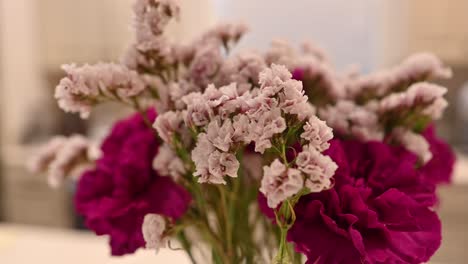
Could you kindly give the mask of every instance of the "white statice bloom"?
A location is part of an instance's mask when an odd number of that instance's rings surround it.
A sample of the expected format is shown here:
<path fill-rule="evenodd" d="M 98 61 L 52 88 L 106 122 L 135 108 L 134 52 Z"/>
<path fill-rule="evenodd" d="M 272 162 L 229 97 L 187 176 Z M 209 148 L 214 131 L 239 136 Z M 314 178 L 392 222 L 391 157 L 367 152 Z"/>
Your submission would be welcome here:
<path fill-rule="evenodd" d="M 27 169 L 33 173 L 39 173 L 44 172 L 48 169 L 50 164 L 55 158 L 60 149 L 66 144 L 67 138 L 63 136 L 56 136 L 40 147 L 36 154 L 29 159 L 27 163 Z"/>
<path fill-rule="evenodd" d="M 224 152 L 228 152 L 231 147 L 233 140 L 234 129 L 232 123 L 231 119 L 227 119 L 223 121 L 215 120 L 211 121 L 208 125 L 206 131 L 208 139 L 215 147 Z"/>
<path fill-rule="evenodd" d="M 376 111 L 371 111 L 365 107 L 357 107 L 349 116 L 350 126 L 350 134 L 356 138 L 363 141 L 379 141 L 383 140 L 384 136 L 383 129 L 379 123 L 379 118 L 375 112 Z"/>
<path fill-rule="evenodd" d="M 392 138 L 402 145 L 408 150 L 418 156 L 421 162 L 425 164 L 432 159 L 432 154 L 430 150 L 430 146 L 426 139 L 421 135 L 413 132 L 407 129 L 400 127 L 398 127 L 392 130 Z"/>
<path fill-rule="evenodd" d="M 333 101 L 336 101 L 345 97 L 346 92 L 344 83 L 341 77 L 337 74 L 335 69 L 329 64 L 325 62 L 321 61 L 314 57 L 307 57 L 301 58 L 296 67 L 296 69 L 299 68 L 302 72 L 302 77 L 303 81 L 312 81 L 314 86 L 308 87 L 304 87 L 304 89 L 307 93 L 307 89 L 317 89 L 322 95 L 320 96 L 326 96 Z M 314 97 L 309 99 L 314 100 Z"/>
<path fill-rule="evenodd" d="M 157 251 L 162 248 L 166 247 L 167 241 L 167 237 L 163 234 L 166 230 L 166 222 L 165 218 L 161 215 L 157 214 L 147 214 L 144 218 L 142 226 L 142 231 L 143 237 L 146 243 L 146 249 L 154 249 Z"/>
<path fill-rule="evenodd" d="M 270 111 L 261 113 L 261 114 L 251 117 L 251 130 L 250 128 L 252 139 L 255 143 L 255 151 L 263 154 L 266 149 L 272 147 L 271 138 L 275 135 L 281 133 L 286 130 L 287 127 L 285 119 L 281 115 L 281 111 L 279 108 L 275 108 Z"/>
<path fill-rule="evenodd" d="M 343 100 L 339 100 L 336 105 L 324 107 L 319 113 L 320 117 L 325 120 L 327 124 L 340 134 L 344 135 L 348 135 L 363 141 L 382 140 L 384 135 L 383 130 L 379 123 L 378 117 L 372 104 L 364 106 L 358 106 L 353 101 Z"/>
<path fill-rule="evenodd" d="M 215 116 L 214 108 L 210 106 L 210 102 L 204 98 L 201 94 L 196 93 L 192 93 L 182 99 L 187 103 L 187 110 L 186 114 L 184 118 L 185 124 L 189 127 L 198 126 L 198 127 L 207 125 Z"/>
<path fill-rule="evenodd" d="M 285 65 L 288 69 L 293 70 L 295 65 L 298 54 L 288 41 L 281 39 L 273 40 L 270 46 L 265 55 L 265 60 L 268 65 L 274 64 L 278 64 Z"/>
<path fill-rule="evenodd" d="M 260 192 L 261 192 L 265 195 L 267 199 L 267 203 L 270 208 L 275 208 L 282 202 L 296 194 L 303 188 L 304 184 L 303 176 L 299 170 L 287 167 L 277 159 L 275 159 L 270 166 L 264 166 L 263 169 L 264 173 L 261 182 Z"/>
<path fill-rule="evenodd" d="M 270 68 L 267 68 L 261 72 L 260 71 L 259 78 L 259 82 L 261 86 L 261 91 L 265 96 L 270 97 L 274 96 L 280 92 L 286 85 L 296 85 L 295 82 L 291 83 L 292 74 L 289 71 L 285 66 L 276 64 L 272 64 Z"/>
<path fill-rule="evenodd" d="M 237 177 L 237 173 L 240 166 L 241 165 L 233 153 L 220 152 L 216 150 L 212 152 L 208 158 L 208 169 L 210 174 L 209 177 L 205 177 L 201 176 L 199 180 L 200 183 L 225 184 L 224 176 Z"/>
<path fill-rule="evenodd" d="M 303 172 L 306 176 L 305 181 L 305 186 L 312 192 L 319 192 L 323 190 L 331 187 L 331 179 L 338 167 L 336 163 L 328 156 L 323 155 L 314 148 L 308 147 L 306 146 L 298 155 L 295 162 L 299 170 Z"/>
<path fill-rule="evenodd" d="M 278 108 L 279 103 L 277 99 L 272 97 L 269 97 L 262 93 L 260 93 L 253 97 L 254 98 L 247 99 L 246 103 L 247 105 L 246 111 L 245 111 L 250 118 L 255 119 L 253 120 L 259 119 L 260 116 L 267 112 L 271 112 L 274 109 Z"/>
<path fill-rule="evenodd" d="M 212 83 L 223 63 L 224 59 L 221 52 L 219 44 L 216 42 L 207 42 L 209 43 L 204 43 L 199 46 L 195 50 L 194 58 L 189 66 L 188 73 L 189 75 L 188 77 L 196 86 L 204 88 L 211 83 Z"/>
<path fill-rule="evenodd" d="M 251 90 L 259 81 L 259 73 L 264 70 L 267 66 L 263 57 L 259 53 L 251 51 L 242 52 L 231 57 L 226 60 L 222 67 L 220 71 L 218 83 L 225 84 L 233 82 L 237 83 L 239 95 L 246 92 Z"/>
<path fill-rule="evenodd" d="M 196 144 L 195 148 L 191 151 L 191 157 L 195 165 L 195 169 L 194 176 L 200 177 L 199 181 L 210 182 L 211 174 L 210 176 L 208 158 L 216 149 L 209 140 L 206 133 L 200 133 L 197 138 Z"/>
<path fill-rule="evenodd" d="M 78 135 L 74 135 L 67 139 L 66 141 L 56 153 L 54 159 L 50 162 L 48 176 L 48 182 L 50 186 L 55 188 L 60 186 L 65 179 L 70 176 L 74 176 L 79 175 L 82 170 L 86 167 L 85 164 L 88 164 L 89 160 L 88 155 L 88 151 L 90 144 L 88 140 L 82 136 Z"/>
<path fill-rule="evenodd" d="M 359 97 L 368 93 L 374 96 L 380 97 L 386 95 L 389 91 L 394 83 L 395 78 L 391 70 L 385 69 L 386 70 L 381 70 L 368 75 L 358 76 L 348 80 L 345 90 L 348 98 L 355 99 Z"/>
<path fill-rule="evenodd" d="M 295 107 L 291 113 L 297 115 L 297 119 L 301 121 L 307 120 L 308 119 L 316 115 L 316 110 L 315 106 L 308 102 L 303 102 L 305 103 L 300 104 Z"/>
<path fill-rule="evenodd" d="M 437 79 L 448 79 L 452 77 L 452 70 L 448 67 L 446 67 L 443 63 L 438 57 L 431 53 L 416 53 L 407 58 L 395 71 L 397 71 L 397 76 L 404 76 L 400 79 L 414 79 L 418 80 Z"/>
<path fill-rule="evenodd" d="M 386 97 L 380 102 L 379 111 L 382 113 L 386 113 L 396 111 L 400 111 L 418 108 L 422 108 L 421 113 L 430 117 L 433 119 L 439 119 L 448 104 L 443 97 L 447 93 L 447 88 L 438 85 L 425 82 L 422 82 L 411 85 L 406 91 L 392 94 Z"/>
<path fill-rule="evenodd" d="M 330 144 L 328 143 L 333 137 L 333 133 L 331 128 L 327 125 L 325 121 L 321 120 L 317 116 L 313 116 L 304 124 L 303 128 L 304 132 L 299 136 L 309 142 L 309 146 L 310 146 L 321 152 L 329 148 Z"/>
<path fill-rule="evenodd" d="M 146 87 L 145 83 L 138 73 L 127 68 L 121 65 L 110 63 L 100 63 L 93 65 L 86 64 L 80 67 L 73 64 L 61 66 L 66 73 L 68 75 L 61 80 L 55 91 L 55 96 L 60 107 L 67 112 L 80 113 L 83 118 L 88 117 L 93 106 L 99 102 L 108 100 L 127 101 L 143 92 Z"/>
<path fill-rule="evenodd" d="M 279 95 L 280 108 L 286 113 L 296 115 L 301 117 L 305 117 L 304 110 L 308 109 L 309 104 L 308 97 L 304 95 L 304 92 L 302 86 L 302 82 L 294 80 L 288 80 L 283 83 L 283 88 Z"/>
<path fill-rule="evenodd" d="M 214 121 L 208 126 L 207 133 L 200 133 L 197 138 L 197 142 L 195 147 L 192 151 L 192 159 L 195 164 L 195 171 L 194 176 L 199 177 L 198 181 L 201 183 L 222 184 L 227 184 L 223 176 L 237 177 L 237 172 L 240 166 L 239 162 L 234 154 L 228 152 L 232 141 L 233 129 L 231 121 L 229 119 L 224 121 L 224 124 L 220 127 L 218 122 Z"/>
<path fill-rule="evenodd" d="M 195 45 L 198 46 L 208 42 L 217 42 L 220 47 L 228 45 L 230 43 L 234 43 L 239 41 L 242 37 L 248 30 L 248 26 L 243 23 L 219 23 L 201 35 L 199 39 L 195 40 Z"/>
<path fill-rule="evenodd" d="M 251 137 L 250 126 L 250 120 L 247 115 L 243 114 L 239 114 L 235 116 L 234 115 L 232 126 L 234 130 L 232 137 L 233 141 L 238 142 L 244 142 L 242 143 L 248 144 L 252 141 Z"/>
<path fill-rule="evenodd" d="M 153 61 L 149 58 L 147 58 L 144 54 L 139 51 L 138 46 L 136 43 L 132 43 L 134 44 L 129 45 L 124 52 L 120 58 L 120 63 L 126 67 L 132 70 L 138 70 L 139 67 L 144 66 L 145 68 L 149 68 L 153 66 Z"/>
<path fill-rule="evenodd" d="M 273 64 L 271 67 L 266 69 L 259 74 L 259 81 L 261 86 L 260 93 L 252 102 L 252 108 L 256 111 L 269 110 L 275 106 L 278 101 L 279 106 L 284 113 L 289 114 L 296 115 L 299 120 L 301 121 L 315 114 L 315 109 L 308 101 L 308 97 L 304 95 L 302 84 L 302 82 L 292 79 L 292 75 L 285 66 Z"/>
<path fill-rule="evenodd" d="M 358 77 L 348 83 L 347 88 L 350 98 L 356 98 L 367 93 L 380 97 L 386 96 L 394 90 L 397 89 L 401 90 L 403 86 L 407 86 L 415 83 L 432 79 L 446 79 L 451 78 L 452 74 L 451 69 L 447 67 L 434 55 L 430 53 L 418 53 L 409 57 L 399 65 L 387 70 L 382 70 L 369 75 Z"/>
<path fill-rule="evenodd" d="M 187 171 L 182 160 L 180 159 L 168 144 L 164 144 L 160 146 L 157 154 L 153 161 L 153 168 L 162 176 L 168 176 L 172 177 L 176 181 L 184 175 Z"/>
<path fill-rule="evenodd" d="M 169 111 L 159 115 L 158 115 L 153 125 L 157 132 L 160 138 L 165 142 L 172 145 L 174 135 L 180 131 L 181 131 L 181 127 L 183 123 L 182 115 L 180 111 Z"/>
<path fill-rule="evenodd" d="M 178 0 L 137 0 L 133 6 L 134 16 L 135 41 L 129 47 L 121 59 L 122 64 L 133 70 L 146 71 L 153 68 L 162 66 L 160 64 L 173 64 L 178 60 L 179 52 L 174 44 L 169 42 L 163 33 L 170 20 L 174 18 L 178 18 L 180 13 Z"/>
<path fill-rule="evenodd" d="M 177 82 L 172 82 L 167 85 L 167 87 L 171 102 L 172 102 L 175 109 L 180 110 L 181 110 L 187 107 L 186 101 L 185 103 L 183 99 L 183 98 L 193 92 L 196 92 L 196 87 L 185 80 L 180 80 Z"/>
<path fill-rule="evenodd" d="M 173 18 L 178 18 L 180 13 L 180 6 L 177 0 L 136 0 L 133 6 L 134 16 L 134 25 L 138 42 L 144 42 L 150 40 L 155 36 L 161 35 L 164 29 L 172 17 Z"/>
<path fill-rule="evenodd" d="M 219 107 L 217 111 L 221 117 L 225 117 L 232 113 L 236 111 L 238 107 L 239 95 L 237 89 L 237 83 L 233 83 L 217 88 L 213 85 L 208 85 L 202 96 L 208 101 L 209 106 L 214 108 Z"/>

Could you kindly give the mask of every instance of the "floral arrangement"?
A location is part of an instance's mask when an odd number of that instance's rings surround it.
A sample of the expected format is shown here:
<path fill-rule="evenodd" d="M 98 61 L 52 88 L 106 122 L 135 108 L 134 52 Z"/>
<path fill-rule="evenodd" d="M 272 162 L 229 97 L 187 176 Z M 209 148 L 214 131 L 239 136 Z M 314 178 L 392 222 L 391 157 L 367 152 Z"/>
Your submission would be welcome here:
<path fill-rule="evenodd" d="M 99 63 L 95 65 L 64 65 L 65 76 L 56 88 L 55 96 L 62 110 L 88 117 L 96 105 L 108 102 L 117 102 L 134 109 L 137 113 L 117 123 L 100 147 L 100 154 L 91 142 L 80 136 L 56 138 L 42 148 L 30 166 L 36 171 L 48 171 L 51 184 L 57 186 L 71 175 L 77 175 L 76 211 L 84 217 L 86 225 L 98 235 L 109 235 L 112 255 L 130 254 L 141 248 L 157 250 L 164 247 L 184 249 L 193 263 L 297 263 L 331 264 L 346 263 L 421 263 L 429 260 L 441 244 L 441 224 L 434 209 L 437 204 L 436 187 L 442 183 L 449 183 L 455 158 L 450 147 L 435 135 L 434 121 L 441 117 L 447 105 L 444 95 L 447 89 L 428 81 L 452 76 L 451 71 L 434 55 L 423 53 L 412 56 L 393 68 L 364 75 L 357 72 L 341 73 L 336 71 L 323 51 L 309 42 L 298 49 L 282 41 L 275 41 L 266 52 L 233 52 L 233 48 L 246 32 L 245 25 L 227 24 L 219 25 L 188 44 L 172 43 L 164 34 L 167 24 L 179 16 L 179 6 L 173 0 L 137 0 L 134 5 L 136 38 L 119 63 Z"/>

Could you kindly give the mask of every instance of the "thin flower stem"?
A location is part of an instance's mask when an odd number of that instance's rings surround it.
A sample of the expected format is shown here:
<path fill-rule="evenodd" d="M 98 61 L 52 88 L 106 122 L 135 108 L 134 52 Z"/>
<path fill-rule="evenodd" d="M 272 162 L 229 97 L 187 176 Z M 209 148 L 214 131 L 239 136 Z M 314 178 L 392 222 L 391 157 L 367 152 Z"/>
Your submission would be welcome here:
<path fill-rule="evenodd" d="M 230 221 L 229 216 L 227 200 L 225 190 L 222 186 L 218 185 L 217 184 L 217 188 L 220 194 L 221 205 L 221 209 L 222 213 L 221 212 L 222 219 L 224 222 L 224 226 L 225 240 L 226 238 L 225 245 L 228 256 L 232 256 L 232 230 Z"/>

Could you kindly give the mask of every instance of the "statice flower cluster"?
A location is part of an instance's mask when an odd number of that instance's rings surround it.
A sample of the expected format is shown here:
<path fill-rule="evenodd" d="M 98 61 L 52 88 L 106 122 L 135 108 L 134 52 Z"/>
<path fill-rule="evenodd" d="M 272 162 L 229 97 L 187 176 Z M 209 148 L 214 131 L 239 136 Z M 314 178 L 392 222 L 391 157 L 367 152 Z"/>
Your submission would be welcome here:
<path fill-rule="evenodd" d="M 101 145 L 101 155 L 94 157 L 89 154 L 92 144 L 82 136 L 62 137 L 51 140 L 30 164 L 35 172 L 49 172 L 49 181 L 55 186 L 75 173 L 75 168 L 86 164 L 87 170 L 76 178 L 75 208 L 84 218 L 86 226 L 99 235 L 109 235 L 112 254 L 118 256 L 132 253 L 141 248 L 155 250 L 171 248 L 171 240 L 176 239 L 193 263 L 298 263 L 304 263 L 300 254 L 307 256 L 307 263 L 402 263 L 417 264 L 428 261 L 440 245 L 441 225 L 433 208 L 437 203 L 436 189 L 439 184 L 450 182 L 455 157 L 450 147 L 435 134 L 434 121 L 441 118 L 447 105 L 446 88 L 431 82 L 437 79 L 451 78 L 452 72 L 435 56 L 426 52 L 411 56 L 392 68 L 363 75 L 354 68 L 347 72 L 338 72 L 329 56 L 316 44 L 307 41 L 297 48 L 285 40 L 275 40 L 265 51 L 237 50 L 236 45 L 248 31 L 243 23 L 224 23 L 213 27 L 187 43 L 173 43 L 165 30 L 183 14 L 176 0 L 136 0 L 133 8 L 135 37 L 119 63 L 105 63 L 63 66 L 65 74 L 56 89 L 55 97 L 63 110 L 88 117 L 96 105 L 114 101 L 135 110 L 135 115 L 116 123 Z"/>
<path fill-rule="evenodd" d="M 266 167 L 260 190 L 271 199 L 270 206 L 275 207 L 281 202 L 298 193 L 305 187 L 312 191 L 319 191 L 330 187 L 330 180 L 336 168 L 331 160 L 319 153 L 328 148 L 328 142 L 333 136 L 331 129 L 314 115 L 315 109 L 308 101 L 303 91 L 301 82 L 292 79 L 292 75 L 284 66 L 274 65 L 260 72 L 258 87 L 241 93 L 235 83 L 217 88 L 211 84 L 204 92 L 191 93 L 183 98 L 187 105 L 185 110 L 167 112 L 158 117 L 154 125 L 166 144 L 171 145 L 173 149 L 177 148 L 177 138 L 181 138 L 181 132 L 184 128 L 192 131 L 196 136 L 191 156 L 195 166 L 194 176 L 199 177 L 199 183 L 226 184 L 225 176 L 236 178 L 240 165 L 236 156 L 243 146 L 254 144 L 254 151 L 263 154 L 269 150 L 285 147 L 287 134 L 294 130 L 303 131 L 300 135 L 306 149 L 300 154 L 301 159 L 296 168 L 287 168 L 279 160 L 275 160 L 271 168 Z M 294 177 L 282 177 L 292 173 Z"/>
<path fill-rule="evenodd" d="M 48 182 L 51 187 L 57 188 L 64 182 L 67 177 L 78 177 L 81 173 L 92 165 L 95 160 L 99 157 L 99 151 L 94 144 L 84 137 L 80 135 L 74 135 L 69 137 L 59 136 L 53 138 L 47 143 L 38 149 L 35 156 L 28 161 L 28 167 L 31 172 L 36 173 L 48 173 Z"/>
<path fill-rule="evenodd" d="M 165 247 L 167 239 L 164 237 L 164 233 L 166 230 L 166 224 L 165 219 L 162 215 L 154 214 L 145 215 L 142 227 L 142 231 L 146 244 L 146 248 L 159 250 L 161 248 Z"/>
<path fill-rule="evenodd" d="M 99 63 L 95 65 L 86 65 L 79 67 L 74 64 L 61 66 L 68 76 L 62 79 L 56 89 L 55 96 L 60 107 L 66 112 L 79 113 L 84 118 L 88 117 L 93 106 L 104 101 L 116 100 L 129 103 L 137 96 L 145 90 L 146 84 L 137 73 L 121 65 L 110 63 Z"/>

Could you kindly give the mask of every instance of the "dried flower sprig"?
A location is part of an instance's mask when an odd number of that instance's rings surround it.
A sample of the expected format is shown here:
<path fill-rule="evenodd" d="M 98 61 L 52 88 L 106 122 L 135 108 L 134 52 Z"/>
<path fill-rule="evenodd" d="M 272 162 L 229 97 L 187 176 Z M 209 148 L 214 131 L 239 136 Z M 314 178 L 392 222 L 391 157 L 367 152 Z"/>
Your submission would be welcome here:
<path fill-rule="evenodd" d="M 64 182 L 67 177 L 78 177 L 84 171 L 90 167 L 99 156 L 99 151 L 96 146 L 81 135 L 74 135 L 70 137 L 58 136 L 53 138 L 46 144 L 40 147 L 35 155 L 28 163 L 28 167 L 31 172 L 38 173 L 48 173 L 48 182 L 51 187 L 57 188 Z"/>

